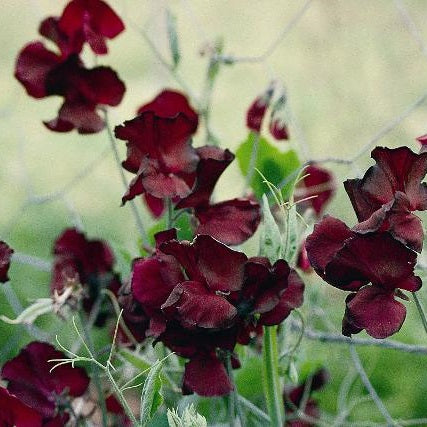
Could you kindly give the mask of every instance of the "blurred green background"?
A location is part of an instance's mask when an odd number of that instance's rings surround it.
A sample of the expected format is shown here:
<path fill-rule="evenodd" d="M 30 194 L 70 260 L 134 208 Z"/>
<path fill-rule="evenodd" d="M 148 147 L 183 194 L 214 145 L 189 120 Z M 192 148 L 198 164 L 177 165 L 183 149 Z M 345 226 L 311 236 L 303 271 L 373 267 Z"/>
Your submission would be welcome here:
<path fill-rule="evenodd" d="M 234 150 L 246 138 L 245 113 L 250 103 L 274 79 L 281 81 L 287 89 L 291 137 L 290 145 L 300 151 L 303 160 L 330 157 L 351 158 L 386 125 L 400 115 L 427 91 L 427 51 L 423 52 L 403 18 L 400 2 L 381 0 L 314 0 L 300 20 L 265 61 L 238 63 L 221 68 L 212 97 L 211 127 L 223 146 Z M 0 236 L 18 252 L 50 260 L 53 241 L 66 226 L 81 224 L 90 237 L 102 237 L 138 254 L 134 223 L 129 207 L 119 207 L 123 190 L 112 154 L 108 152 L 99 160 L 109 143 L 105 132 L 92 136 L 51 133 L 41 123 L 55 116 L 60 100 L 55 98 L 36 100 L 29 98 L 13 76 L 15 59 L 19 50 L 30 41 L 38 39 L 37 28 L 43 17 L 59 14 L 66 2 L 54 0 L 14 0 L 0 2 L 0 41 L 2 48 L 0 75 L 0 117 L 1 157 L 0 180 Z M 176 16 L 182 57 L 178 73 L 198 97 L 203 88 L 208 60 L 199 53 L 220 37 L 224 42 L 224 53 L 241 57 L 261 55 L 303 5 L 303 1 L 191 0 L 171 1 L 109 0 L 110 5 L 124 18 L 128 30 L 109 44 L 110 55 L 99 58 L 99 63 L 112 66 L 127 84 L 124 102 L 110 112 L 111 122 L 116 124 L 133 117 L 136 107 L 148 101 L 164 87 L 182 88 L 158 60 L 137 29 L 143 29 L 164 57 L 169 61 L 165 14 L 167 8 Z M 404 418 L 427 417 L 427 357 L 371 348 L 359 350 L 371 380 L 393 416 Z M 324 409 L 332 413 L 336 410 L 337 395 L 344 376 L 352 369 L 347 347 L 304 341 L 297 365 L 301 368 L 314 361 L 331 369 L 332 382 L 318 396 Z M 49 274 L 15 262 L 10 270 L 11 284 L 25 307 L 32 299 L 48 295 Z M 339 332 L 345 294 L 324 286 L 315 275 L 307 278 L 308 300 L 325 311 L 330 327 Z M 393 146 L 406 145 L 417 150 L 416 137 L 427 132 L 427 102 L 424 102 L 380 141 L 379 145 Z M 328 211 L 351 224 L 356 220 L 341 184 L 343 179 L 360 175 L 371 161 L 367 153 L 351 166 L 330 164 L 340 188 Z M 0 362 L 5 360 L 31 339 L 23 328 L 0 325 Z M 408 319 L 394 339 L 410 343 L 427 344 L 414 304 L 408 302 Z M 235 161 L 220 181 L 217 195 L 220 199 L 239 196 L 243 181 Z M 427 40 L 427 1 L 414 0 L 403 3 L 423 39 Z M 37 197 L 52 194 L 68 185 L 92 161 L 97 165 L 62 198 L 46 203 L 35 203 Z M 250 380 L 248 374 L 239 378 L 243 394 L 261 402 L 258 379 Z M 354 410 L 356 419 L 383 420 L 374 406 L 367 402 Z M 10 303 L 1 295 L 0 312 L 11 315 Z M 195 145 L 204 145 L 204 132 L 201 128 L 195 138 Z M 357 395 L 365 393 L 357 381 L 351 392 Z M 94 65 L 93 55 L 86 51 L 87 64 Z M 426 290 L 422 289 L 419 296 L 427 304 Z M 125 154 L 124 143 L 118 142 L 121 156 Z M 153 220 L 145 213 L 147 229 Z M 249 251 L 256 246 L 248 244 Z"/>

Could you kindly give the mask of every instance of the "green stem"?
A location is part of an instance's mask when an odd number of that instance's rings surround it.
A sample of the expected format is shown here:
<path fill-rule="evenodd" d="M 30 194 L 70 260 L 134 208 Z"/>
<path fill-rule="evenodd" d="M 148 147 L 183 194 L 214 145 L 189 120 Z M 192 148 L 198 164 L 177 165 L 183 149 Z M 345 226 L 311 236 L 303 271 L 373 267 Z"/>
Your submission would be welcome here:
<path fill-rule="evenodd" d="M 173 226 L 174 225 L 173 208 L 172 200 L 169 198 L 166 199 L 167 210 L 167 214 L 166 212 L 167 218 L 166 216 L 167 222 L 167 229 L 171 229 Z"/>
<path fill-rule="evenodd" d="M 422 305 L 415 292 L 412 292 L 413 297 L 415 302 L 425 331 L 427 334 L 427 322 L 426 315 L 422 306 Z"/>
<path fill-rule="evenodd" d="M 111 383 L 113 387 L 114 391 L 122 406 L 127 416 L 131 421 L 133 426 L 136 427 L 142 426 L 141 425 L 137 420 L 134 415 L 132 410 L 124 397 L 124 396 L 122 392 L 115 381 L 110 371 L 107 366 L 107 368 L 105 371 L 109 380 Z"/>
<path fill-rule="evenodd" d="M 104 391 L 103 393 L 100 377 L 100 369 L 97 365 L 93 365 L 93 378 L 94 382 L 97 392 L 98 396 L 99 404 L 102 414 L 102 423 L 103 427 L 108 427 L 108 418 Z M 92 339 L 90 332 L 87 327 L 88 322 L 84 317 L 83 313 L 79 309 L 79 318 L 87 344 L 89 348 L 92 353 L 94 352 L 94 347 Z"/>
<path fill-rule="evenodd" d="M 268 412 L 270 419 L 270 427 L 282 427 L 285 421 L 284 406 L 281 396 L 282 396 L 278 371 L 278 360 L 277 337 L 277 326 L 267 327 L 264 327 L 263 358 L 263 376 L 264 390 Z"/>
<path fill-rule="evenodd" d="M 227 397 L 228 418 L 229 418 L 230 427 L 236 426 L 236 412 L 240 422 L 239 425 L 241 426 L 245 425 L 242 419 L 242 414 L 239 403 L 237 391 L 232 368 L 231 357 L 231 353 L 227 351 L 225 358 L 225 367 L 230 381 L 233 387 L 233 389 Z"/>

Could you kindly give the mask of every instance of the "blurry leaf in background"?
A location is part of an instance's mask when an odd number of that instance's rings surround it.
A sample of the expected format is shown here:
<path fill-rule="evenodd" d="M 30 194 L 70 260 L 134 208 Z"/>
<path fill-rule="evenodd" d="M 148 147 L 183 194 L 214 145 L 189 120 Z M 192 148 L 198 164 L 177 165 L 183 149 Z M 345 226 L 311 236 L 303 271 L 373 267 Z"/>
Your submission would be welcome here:
<path fill-rule="evenodd" d="M 257 152 L 257 157 L 254 163 L 254 167 L 261 171 L 268 181 L 277 186 L 279 186 L 294 173 L 295 177 L 290 179 L 283 188 L 283 195 L 285 199 L 288 197 L 296 177 L 296 171 L 301 166 L 296 152 L 291 149 L 285 152 L 283 152 L 269 143 L 266 139 L 252 132 L 251 132 L 246 140 L 241 144 L 237 150 L 236 155 L 240 169 L 245 177 L 248 173 L 249 166 L 251 163 L 252 151 L 257 138 L 259 138 L 259 144 Z M 255 173 L 252 177 L 250 184 L 257 198 L 261 199 L 262 195 L 266 191 L 266 187 L 261 176 Z"/>
<path fill-rule="evenodd" d="M 178 66 L 181 58 L 179 46 L 177 30 L 176 23 L 176 17 L 170 12 L 169 8 L 166 12 L 166 21 L 169 44 L 169 47 L 171 52 L 174 69 Z"/>

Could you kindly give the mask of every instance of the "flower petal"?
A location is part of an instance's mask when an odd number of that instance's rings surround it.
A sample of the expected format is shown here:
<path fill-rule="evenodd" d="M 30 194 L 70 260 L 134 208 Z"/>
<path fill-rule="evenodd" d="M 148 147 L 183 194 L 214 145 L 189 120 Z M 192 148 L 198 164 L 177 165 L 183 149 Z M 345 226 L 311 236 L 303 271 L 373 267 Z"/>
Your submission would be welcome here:
<path fill-rule="evenodd" d="M 177 320 L 186 328 L 193 329 L 196 327 L 212 329 L 219 329 L 229 327 L 237 314 L 236 308 L 227 301 L 224 297 L 213 292 L 199 282 L 191 281 L 186 281 L 179 284 L 174 288 L 166 301 L 162 306 L 162 310 L 169 318 L 173 318 Z"/>
<path fill-rule="evenodd" d="M 228 245 L 237 245 L 242 243 L 252 236 L 255 232 L 261 220 L 260 207 L 258 203 L 247 199 L 235 199 L 195 209 L 195 215 L 199 222 L 196 233 L 201 234 L 207 234 Z"/>
<path fill-rule="evenodd" d="M 223 365 L 215 355 L 201 355 L 190 360 L 185 366 L 183 382 L 184 387 L 202 396 L 210 397 L 215 396 L 220 396 L 228 394 L 234 389 Z"/>
<path fill-rule="evenodd" d="M 405 306 L 394 298 L 393 292 L 385 292 L 381 289 L 375 286 L 367 286 L 356 293 L 354 297 L 348 299 L 346 303 L 346 311 L 345 318 L 354 328 L 365 329 L 368 334 L 375 338 L 383 339 L 388 337 L 399 331 L 406 317 L 406 310 Z"/>

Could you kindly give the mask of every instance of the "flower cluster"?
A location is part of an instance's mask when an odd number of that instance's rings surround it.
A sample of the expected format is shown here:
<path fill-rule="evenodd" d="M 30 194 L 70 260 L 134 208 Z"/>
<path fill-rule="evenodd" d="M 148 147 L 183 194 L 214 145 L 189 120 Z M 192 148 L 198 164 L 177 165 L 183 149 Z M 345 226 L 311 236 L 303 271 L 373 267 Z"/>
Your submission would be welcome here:
<path fill-rule="evenodd" d="M 396 297 L 407 299 L 402 290 L 416 292 L 421 286 L 421 279 L 413 274 L 418 254 L 421 250 L 424 236 L 421 221 L 412 211 L 427 209 L 427 185 L 421 182 L 427 171 L 427 153 L 416 154 L 406 147 L 391 149 L 378 147 L 371 152 L 376 164 L 370 167 L 362 179 L 347 180 L 344 185 L 360 223 L 351 229 L 338 219 L 326 216 L 315 228 L 313 233 L 307 238 L 306 245 L 308 257 L 314 269 L 328 283 L 338 288 L 351 292 L 346 299 L 346 310 L 343 321 L 343 334 L 350 335 L 365 329 L 368 334 L 376 338 L 385 338 L 397 332 L 403 323 L 406 315 L 406 308 Z"/>
<path fill-rule="evenodd" d="M 102 106 L 117 106 L 122 100 L 126 87 L 110 67 L 100 66 L 90 69 L 86 68 L 80 56 L 84 44 L 88 43 L 96 55 L 108 53 L 104 38 L 113 38 L 125 29 L 121 20 L 109 6 L 101 0 L 72 0 L 65 8 L 61 17 L 48 17 L 40 24 L 39 33 L 57 46 L 57 52 L 47 49 L 43 43 L 38 41 L 31 42 L 21 50 L 16 63 L 15 75 L 30 96 L 38 99 L 56 95 L 64 99 L 57 118 L 44 123 L 48 129 L 58 132 L 68 132 L 74 129 L 83 134 L 100 132 L 104 126 L 104 121 L 97 111 Z"/>
<path fill-rule="evenodd" d="M 279 260 L 273 265 L 264 257 L 247 258 L 246 254 L 231 249 L 208 235 L 198 235 L 192 242 L 176 240 L 176 231 L 172 229 L 158 233 L 156 237 L 157 247 L 154 256 L 134 260 L 131 282 L 132 295 L 149 319 L 146 329 L 146 335 L 155 337 L 156 342 L 160 341 L 179 355 L 189 359 L 185 366 L 183 381 L 183 392 L 194 392 L 204 396 L 225 395 L 233 388 L 224 366 L 224 359 L 231 354 L 237 342 L 247 344 L 252 333 L 260 325 L 276 325 L 282 322 L 292 310 L 302 304 L 304 285 L 296 272 L 283 260 Z M 233 366 L 238 367 L 238 360 L 232 355 Z"/>
<path fill-rule="evenodd" d="M 257 202 L 244 198 L 238 198 L 218 203 L 211 203 L 211 197 L 218 179 L 235 157 L 230 151 L 210 146 L 204 146 L 196 149 L 192 145 L 192 138 L 198 128 L 198 116 L 184 95 L 171 90 L 164 90 L 151 102 L 139 108 L 137 117 L 115 128 L 116 137 L 127 142 L 127 157 L 122 167 L 136 175 L 123 198 L 123 204 L 139 195 L 143 195 L 151 212 L 156 216 L 163 214 L 165 198 L 176 203 L 175 209 L 192 209 L 197 223 L 196 232 L 208 234 L 227 244 L 239 244 L 249 238 L 255 231 L 260 221 L 260 208 Z"/>
<path fill-rule="evenodd" d="M 55 242 L 53 250 L 55 257 L 53 267 L 51 283 L 51 293 L 61 295 L 70 287 L 80 286 L 82 290 L 81 300 L 83 309 L 89 314 L 95 304 L 102 299 L 100 294 L 103 289 L 108 289 L 116 295 L 121 285 L 120 279 L 114 272 L 114 254 L 106 242 L 99 240 L 88 240 L 84 234 L 73 227 L 64 231 Z M 111 311 L 102 305 L 97 309 L 96 324 L 101 327 Z M 78 292 L 73 291 L 70 297 L 78 299 Z M 81 301 L 70 301 L 69 304 L 77 304 Z"/>

